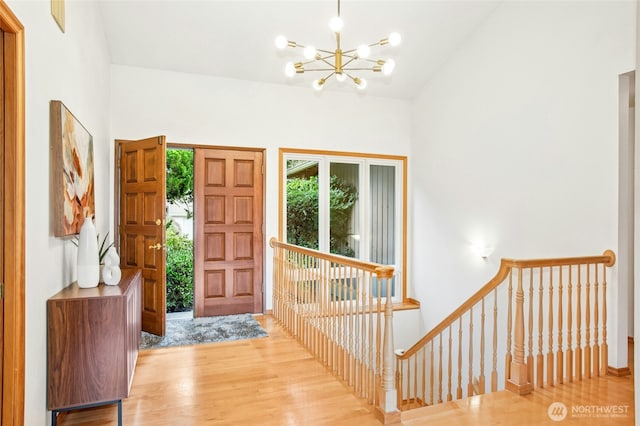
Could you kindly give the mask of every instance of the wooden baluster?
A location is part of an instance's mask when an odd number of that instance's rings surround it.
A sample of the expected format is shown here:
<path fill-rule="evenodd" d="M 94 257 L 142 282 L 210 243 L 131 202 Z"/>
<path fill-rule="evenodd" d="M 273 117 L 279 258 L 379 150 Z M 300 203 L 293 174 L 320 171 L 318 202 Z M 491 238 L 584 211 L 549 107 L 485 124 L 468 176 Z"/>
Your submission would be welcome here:
<path fill-rule="evenodd" d="M 575 362 L 575 377 L 577 381 L 581 381 L 583 376 L 582 367 L 582 344 L 581 321 L 582 317 L 581 308 L 581 291 L 582 287 L 581 274 L 581 265 L 577 265 L 578 275 L 578 282 L 577 286 L 576 317 L 577 323 L 576 330 L 577 334 L 576 339 Z"/>
<path fill-rule="evenodd" d="M 585 337 L 584 362 L 584 373 L 587 378 L 591 378 L 591 336 L 590 332 L 591 322 L 590 314 L 591 309 L 590 300 L 590 293 L 591 289 L 590 282 L 590 265 L 586 264 L 587 271 L 586 294 L 585 319 Z"/>
<path fill-rule="evenodd" d="M 548 318 L 548 341 L 547 364 L 547 386 L 554 386 L 554 367 L 553 344 L 553 267 L 549 267 L 549 295 Z"/>
<path fill-rule="evenodd" d="M 417 374 L 414 374 L 413 391 L 416 396 L 416 402 L 418 407 L 424 404 L 426 405 L 427 400 L 426 381 L 426 375 L 427 361 L 426 354 L 427 348 L 425 345 L 419 352 L 422 357 L 422 368 L 420 369 L 422 372 L 422 380 L 420 380 L 420 398 L 418 398 L 418 355 L 417 353 L 414 359 L 415 363 L 414 370 Z"/>
<path fill-rule="evenodd" d="M 471 307 L 469 311 L 469 345 L 468 349 L 469 355 L 468 379 L 468 383 L 467 396 L 469 397 L 474 395 L 473 382 L 473 307 Z"/>
<path fill-rule="evenodd" d="M 382 347 L 381 332 L 381 316 L 380 314 L 382 309 L 381 300 L 381 282 L 380 277 L 376 275 L 377 279 L 375 280 L 376 290 L 376 298 L 375 321 L 374 320 L 375 327 L 375 331 L 374 333 L 376 341 L 376 345 L 375 356 L 376 360 L 375 365 L 375 378 L 376 384 L 380 378 L 381 356 L 380 357 L 381 351 L 378 349 Z M 410 378 L 410 364 L 408 364 L 408 372 L 407 377 Z M 409 387 L 410 382 L 406 383 Z"/>
<path fill-rule="evenodd" d="M 378 393 L 376 388 L 377 384 L 376 381 L 375 358 L 376 354 L 380 352 L 379 342 L 376 341 L 374 337 L 374 320 L 375 318 L 373 310 L 374 305 L 373 302 L 373 274 L 368 273 L 368 284 L 367 288 L 368 294 L 368 302 L 366 307 L 368 311 L 368 337 L 369 345 L 373 346 L 369 351 L 369 366 L 370 384 L 374 389 L 374 399 L 376 407 L 378 403 L 377 397 Z"/>
<path fill-rule="evenodd" d="M 607 265 L 603 264 L 602 267 L 603 278 L 602 293 L 603 300 L 602 305 L 603 312 L 602 316 L 603 324 L 602 326 L 603 330 L 601 352 L 601 370 L 600 375 L 604 376 L 607 374 L 608 366 L 608 354 L 607 331 L 607 290 L 606 269 Z"/>
<path fill-rule="evenodd" d="M 339 331 L 341 335 L 340 343 L 338 346 L 336 356 L 340 365 L 340 372 L 343 378 L 352 376 L 347 371 L 346 365 L 347 365 L 352 353 L 357 353 L 358 349 L 355 342 L 361 341 L 360 346 L 367 336 L 365 333 L 366 329 L 358 327 L 359 320 L 363 325 L 366 319 L 363 314 L 358 314 L 360 306 L 360 283 L 357 284 L 357 288 L 353 289 L 354 281 L 353 283 L 354 270 L 350 266 L 345 277 L 348 295 L 348 300 L 338 304 L 341 313 L 342 325 Z M 368 390 L 366 377 L 360 375 L 360 386 L 363 391 Z M 372 395 L 367 392 L 367 402 L 372 403 L 373 401 Z M 360 332 L 360 339 L 358 339 L 358 332 Z M 365 355 L 361 352 L 360 356 Z"/>
<path fill-rule="evenodd" d="M 462 399 L 462 315 L 459 320 L 458 341 L 458 375 L 457 386 L 456 399 Z"/>
<path fill-rule="evenodd" d="M 335 374 L 335 359 L 323 358 L 324 352 L 320 350 L 317 344 L 322 332 L 323 340 L 328 340 L 337 343 L 337 337 L 332 325 L 338 319 L 333 315 L 327 316 L 321 314 L 326 313 L 327 307 L 337 307 L 330 298 L 331 288 L 335 285 L 331 277 L 332 271 L 332 266 L 330 262 L 325 261 L 326 271 L 321 282 L 327 299 L 322 299 L 318 292 L 314 290 L 313 286 L 308 286 L 307 307 L 308 305 L 310 314 L 307 318 L 308 330 L 308 342 L 311 349 L 319 359 L 323 359 L 325 365 L 328 366 Z M 309 260 L 313 262 L 313 258 L 309 257 Z"/>
<path fill-rule="evenodd" d="M 354 292 L 353 283 L 353 275 L 359 273 L 350 266 L 347 274 L 349 286 L 349 300 L 340 304 L 341 320 L 342 326 L 339 331 L 340 335 L 340 341 L 337 354 L 338 370 L 343 379 L 350 376 L 349 365 L 350 354 L 355 350 L 354 335 L 358 330 L 357 324 L 353 323 L 355 316 L 355 322 L 359 319 L 363 322 L 367 319 L 358 313 L 362 296 L 361 291 L 363 284 L 358 279 L 357 286 Z M 362 338 L 366 336 L 363 329 Z M 366 399 L 371 403 L 372 399 Z"/>
<path fill-rule="evenodd" d="M 406 392 L 407 407 L 409 408 L 413 408 L 411 405 L 411 396 L 412 398 L 410 386 L 412 377 L 411 372 L 411 359 L 407 359 L 406 362 L 406 376 L 405 380 L 406 384 Z"/>
<path fill-rule="evenodd" d="M 443 389 L 442 388 L 443 373 L 442 368 L 442 331 L 439 335 L 439 348 L 438 377 L 438 398 L 437 402 L 440 403 L 444 402 L 443 401 L 442 396 Z"/>
<path fill-rule="evenodd" d="M 600 373 L 600 361 L 599 357 L 600 353 L 599 336 L 599 293 L 598 295 L 599 286 L 598 265 L 594 264 L 595 277 L 594 290 L 594 343 L 592 351 L 593 361 L 593 376 L 597 377 Z"/>
<path fill-rule="evenodd" d="M 512 350 L 512 305 L 513 301 L 512 286 L 512 269 L 509 273 L 508 295 L 507 328 L 507 351 L 505 363 L 505 378 L 511 378 Z"/>
<path fill-rule="evenodd" d="M 562 384 L 564 381 L 564 370 L 563 359 L 564 361 L 563 342 L 562 330 L 563 320 L 563 274 L 562 275 L 563 268 L 561 265 L 559 268 L 559 276 L 558 299 L 558 349 L 556 355 L 556 380 L 558 384 Z"/>
<path fill-rule="evenodd" d="M 397 394 L 397 404 L 398 408 L 402 410 L 405 409 L 403 389 L 404 389 L 402 383 L 403 378 L 402 369 L 402 360 L 396 357 L 396 380 L 395 385 L 399 392 Z"/>
<path fill-rule="evenodd" d="M 373 342 L 372 336 L 368 336 L 366 324 L 367 316 L 364 310 L 361 300 L 366 295 L 360 291 L 360 280 L 357 279 L 357 272 L 349 268 L 349 273 L 347 281 L 347 287 L 350 301 L 346 304 L 347 308 L 348 321 L 352 336 L 347 343 L 349 344 L 344 350 L 348 353 L 359 353 L 358 364 L 360 372 L 357 379 L 360 383 L 363 395 L 369 403 L 373 403 L 374 393 L 370 387 L 376 388 L 370 384 L 367 368 L 368 355 L 365 342 Z"/>
<path fill-rule="evenodd" d="M 491 384 L 491 391 L 496 393 L 498 384 L 497 361 L 497 329 L 498 307 L 497 288 L 495 288 L 493 292 L 494 294 L 493 321 L 493 344 L 492 361 Z"/>
<path fill-rule="evenodd" d="M 296 283 L 299 293 L 299 298 L 295 301 L 298 308 L 297 319 L 296 324 L 298 336 L 301 343 L 306 346 L 305 337 L 306 339 L 305 328 L 305 321 L 308 309 L 308 305 L 305 303 L 307 292 L 305 285 L 310 275 L 309 269 L 305 269 L 301 275 L 302 281 Z M 299 256 L 300 260 L 305 258 L 301 253 Z"/>
<path fill-rule="evenodd" d="M 534 382 L 534 368 L 533 345 L 533 297 L 534 293 L 533 284 L 533 272 L 532 267 L 528 269 L 530 281 L 529 279 L 529 301 L 528 324 L 528 354 L 526 363 L 527 363 L 528 380 L 533 384 Z"/>
<path fill-rule="evenodd" d="M 483 296 L 481 303 L 481 317 L 480 356 L 480 375 L 478 379 L 478 394 L 484 394 L 485 392 L 485 342 L 485 299 Z"/>
<path fill-rule="evenodd" d="M 569 276 L 568 293 L 567 332 L 567 340 L 566 367 L 566 377 L 568 382 L 573 382 L 573 350 L 572 319 L 573 314 L 572 309 L 572 289 L 573 285 L 572 280 L 572 266 L 569 266 Z"/>
<path fill-rule="evenodd" d="M 505 388 L 511 391 L 523 395 L 531 392 L 532 386 L 527 377 L 527 368 L 524 362 L 524 295 L 522 279 L 522 269 L 518 267 L 518 284 L 516 292 L 515 330 L 514 331 L 514 355 L 509 378 L 506 382 Z"/>
<path fill-rule="evenodd" d="M 348 355 L 344 348 L 343 336 L 347 336 L 346 329 L 346 317 L 344 313 L 345 302 L 341 302 L 343 289 L 343 281 L 335 272 L 337 265 L 329 261 L 327 282 L 331 285 L 328 286 L 327 302 L 333 310 L 333 314 L 326 317 L 321 323 L 327 327 L 326 334 L 330 341 L 334 344 L 336 356 L 330 360 L 329 365 L 337 376 L 339 377 L 350 386 L 353 384 L 349 382 L 349 376 Z"/>
<path fill-rule="evenodd" d="M 448 329 L 449 331 L 448 336 L 448 372 L 447 377 L 448 375 L 447 396 L 447 401 L 452 401 L 452 327 L 453 326 L 449 325 Z"/>
<path fill-rule="evenodd" d="M 434 369 L 434 339 L 430 343 L 430 363 L 429 386 L 429 397 L 430 405 L 434 405 L 434 380 L 435 376 Z M 427 368 L 424 366 L 423 371 Z M 422 400 L 426 402 L 426 399 Z"/>
<path fill-rule="evenodd" d="M 373 342 L 375 342 L 375 338 L 373 334 L 373 319 L 371 315 L 371 309 L 367 309 L 368 307 L 367 298 L 369 297 L 370 283 L 372 280 L 370 272 L 356 271 L 355 281 L 356 293 L 358 296 L 355 301 L 355 306 L 353 306 L 356 315 L 360 317 L 362 328 L 362 337 L 366 337 L 369 344 L 368 352 L 364 356 L 363 361 L 367 364 L 364 372 L 366 384 L 369 394 L 369 399 L 373 400 L 374 404 L 377 404 L 376 397 L 376 391 L 374 353 L 379 351 L 377 347 L 373 347 Z M 361 342 L 364 351 L 365 342 Z M 363 280 L 367 285 L 362 284 Z"/>

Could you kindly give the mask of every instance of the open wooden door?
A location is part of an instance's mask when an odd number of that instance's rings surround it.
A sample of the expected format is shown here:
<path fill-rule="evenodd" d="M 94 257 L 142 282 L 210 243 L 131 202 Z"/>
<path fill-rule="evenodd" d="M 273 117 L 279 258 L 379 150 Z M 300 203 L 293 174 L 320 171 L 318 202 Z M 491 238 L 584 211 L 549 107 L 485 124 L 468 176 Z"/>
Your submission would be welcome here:
<path fill-rule="evenodd" d="M 117 140 L 119 175 L 119 241 L 121 264 L 122 268 L 137 268 L 142 270 L 142 330 L 157 335 L 165 335 L 166 299 L 166 289 L 165 270 L 166 266 L 165 245 L 166 177 L 166 146 L 165 135 L 137 141 Z"/>
<path fill-rule="evenodd" d="M 195 317 L 263 312 L 263 151 L 248 151 L 196 148 L 194 164 L 194 297 Z"/>

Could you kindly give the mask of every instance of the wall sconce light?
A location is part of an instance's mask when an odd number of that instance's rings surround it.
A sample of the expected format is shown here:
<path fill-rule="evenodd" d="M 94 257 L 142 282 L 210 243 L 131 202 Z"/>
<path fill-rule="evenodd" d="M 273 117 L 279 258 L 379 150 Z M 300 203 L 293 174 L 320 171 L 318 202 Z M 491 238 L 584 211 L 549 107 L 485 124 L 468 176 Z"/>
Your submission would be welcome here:
<path fill-rule="evenodd" d="M 473 245 L 472 247 L 475 253 L 479 256 L 484 259 L 488 258 L 493 252 L 494 251 L 494 247 L 483 245 Z"/>

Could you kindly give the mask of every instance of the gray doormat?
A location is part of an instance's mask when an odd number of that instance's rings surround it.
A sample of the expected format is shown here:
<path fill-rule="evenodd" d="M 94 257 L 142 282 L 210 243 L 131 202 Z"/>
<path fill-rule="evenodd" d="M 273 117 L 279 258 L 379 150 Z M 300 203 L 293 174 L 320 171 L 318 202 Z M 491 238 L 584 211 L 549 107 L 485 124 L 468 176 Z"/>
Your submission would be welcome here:
<path fill-rule="evenodd" d="M 173 346 L 177 346 L 256 338 L 269 336 L 251 314 L 239 314 L 226 316 L 167 320 L 166 329 L 166 335 L 163 337 L 143 332 L 141 338 L 141 349 L 148 349 Z"/>

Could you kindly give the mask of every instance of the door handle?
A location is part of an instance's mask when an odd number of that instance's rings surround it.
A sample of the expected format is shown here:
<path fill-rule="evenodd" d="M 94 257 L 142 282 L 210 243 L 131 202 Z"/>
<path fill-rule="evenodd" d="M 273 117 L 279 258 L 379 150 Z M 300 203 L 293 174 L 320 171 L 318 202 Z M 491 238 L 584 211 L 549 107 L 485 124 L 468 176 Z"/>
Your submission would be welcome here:
<path fill-rule="evenodd" d="M 160 243 L 156 243 L 149 246 L 149 249 L 161 250 L 162 249 L 166 246 Z"/>

